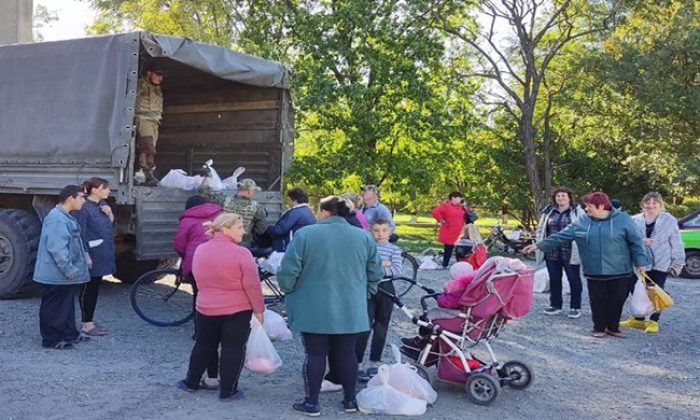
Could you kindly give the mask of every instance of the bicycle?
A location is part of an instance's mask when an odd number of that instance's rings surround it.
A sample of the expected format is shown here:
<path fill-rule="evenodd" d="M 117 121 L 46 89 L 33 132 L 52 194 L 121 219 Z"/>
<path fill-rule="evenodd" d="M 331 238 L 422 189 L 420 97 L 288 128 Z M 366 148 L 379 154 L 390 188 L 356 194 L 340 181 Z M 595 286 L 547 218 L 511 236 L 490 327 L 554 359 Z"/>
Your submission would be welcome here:
<path fill-rule="evenodd" d="M 522 254 L 520 251 L 526 246 L 535 242 L 533 238 L 525 238 L 518 240 L 510 240 L 505 234 L 501 225 L 495 225 L 491 230 L 489 236 L 484 240 L 484 244 L 490 254 L 507 256 L 522 257 L 531 260 L 535 259 L 534 253 L 528 254 Z"/>
<path fill-rule="evenodd" d="M 157 326 L 179 326 L 193 319 L 195 311 L 192 286 L 185 281 L 179 269 L 173 268 L 167 268 L 150 271 L 138 278 L 131 288 L 130 299 L 132 307 L 139 317 L 151 324 Z"/>

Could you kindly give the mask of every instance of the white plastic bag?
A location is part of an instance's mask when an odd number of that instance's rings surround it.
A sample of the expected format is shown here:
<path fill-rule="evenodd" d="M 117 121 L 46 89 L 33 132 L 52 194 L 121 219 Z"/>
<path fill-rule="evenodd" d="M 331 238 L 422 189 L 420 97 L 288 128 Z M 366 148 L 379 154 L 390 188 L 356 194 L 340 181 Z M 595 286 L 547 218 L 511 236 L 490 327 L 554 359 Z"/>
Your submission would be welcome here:
<path fill-rule="evenodd" d="M 264 320 L 263 327 L 266 333 L 271 340 L 276 341 L 274 340 L 284 341 L 292 339 L 292 334 L 282 316 L 275 312 L 268 309 L 264 310 Z"/>
<path fill-rule="evenodd" d="M 243 172 L 245 172 L 245 167 L 238 167 L 231 176 L 226 178 L 222 180 L 225 189 L 230 190 L 238 190 L 238 179 Z"/>
<path fill-rule="evenodd" d="M 655 306 L 649 297 L 644 284 L 639 278 L 635 284 L 632 296 L 630 300 L 629 307 L 631 315 L 635 317 L 646 317 L 655 312 Z"/>
<path fill-rule="evenodd" d="M 419 269 L 422 270 L 435 270 L 440 267 L 437 260 L 438 256 L 436 252 L 432 248 L 428 248 L 423 251 L 417 256 L 417 261 L 420 262 Z"/>
<path fill-rule="evenodd" d="M 174 188 L 186 190 L 192 190 L 198 188 L 201 184 L 203 180 L 203 176 L 188 176 L 184 170 L 180 169 L 171 169 L 159 182 L 160 186 L 168 188 Z"/>
<path fill-rule="evenodd" d="M 224 185 L 220 177 L 217 172 L 212 165 L 213 165 L 213 160 L 211 159 L 206 161 L 204 165 L 209 171 L 210 175 L 206 178 L 204 182 L 208 185 L 211 191 L 220 191 L 225 189 Z"/>
<path fill-rule="evenodd" d="M 534 293 L 550 293 L 550 280 L 548 272 L 546 268 L 543 268 L 536 271 L 534 275 L 533 289 Z M 570 294 L 570 286 L 566 272 L 562 272 L 562 292 L 565 296 Z"/>
<path fill-rule="evenodd" d="M 284 258 L 284 253 L 282 252 L 273 251 L 269 256 L 262 264 L 262 268 L 267 271 L 271 273 L 275 274 L 281 263 L 283 256 Z"/>
<path fill-rule="evenodd" d="M 409 396 L 397 390 L 388 384 L 389 374 L 389 367 L 383 364 L 379 369 L 378 374 L 374 377 L 378 379 L 379 385 L 369 386 L 358 393 L 356 397 L 359 409 L 362 413 L 369 414 L 418 416 L 424 414 L 427 409 L 427 405 L 426 401 Z"/>
<path fill-rule="evenodd" d="M 437 393 L 430 384 L 417 373 L 415 367 L 401 362 L 401 354 L 399 348 L 392 344 L 392 352 L 395 360 L 395 364 L 389 366 L 389 377 L 387 383 L 395 389 L 409 396 L 425 401 L 429 404 L 433 404 L 437 398 Z M 368 382 L 367 386 L 380 386 L 381 382 L 377 375 Z"/>
<path fill-rule="evenodd" d="M 247 343 L 245 361 L 244 366 L 248 369 L 255 373 L 268 374 L 273 373 L 282 365 L 282 361 L 270 339 L 267 335 L 263 327 L 254 316 L 251 320 L 251 331 Z"/>

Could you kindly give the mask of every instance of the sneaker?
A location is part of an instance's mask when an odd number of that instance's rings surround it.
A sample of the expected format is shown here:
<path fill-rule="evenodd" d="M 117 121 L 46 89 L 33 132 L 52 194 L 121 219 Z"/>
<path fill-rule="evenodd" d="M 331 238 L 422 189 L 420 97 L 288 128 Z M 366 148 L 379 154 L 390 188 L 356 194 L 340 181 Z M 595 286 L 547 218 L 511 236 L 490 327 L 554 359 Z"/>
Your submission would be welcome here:
<path fill-rule="evenodd" d="M 236 400 L 241 398 L 245 395 L 243 391 L 239 389 L 233 392 L 232 392 L 227 395 L 220 395 L 219 398 L 220 401 L 231 401 Z"/>
<path fill-rule="evenodd" d="M 633 317 L 629 317 L 629 318 L 625 320 L 620 322 L 619 325 L 621 327 L 630 328 L 645 329 L 647 325 L 646 321 L 642 320 L 639 320 Z"/>
<path fill-rule="evenodd" d="M 181 380 L 176 383 L 176 387 L 184 391 L 189 392 L 195 392 L 196 390 L 197 389 L 190 388 L 187 384 L 185 380 Z"/>
<path fill-rule="evenodd" d="M 348 413 L 354 413 L 358 411 L 358 408 L 357 401 L 354 399 L 350 401 L 342 401 L 342 405 L 345 412 Z"/>
<path fill-rule="evenodd" d="M 658 327 L 658 322 L 656 321 L 651 320 L 646 322 L 645 334 L 646 333 L 658 333 L 659 328 Z"/>
<path fill-rule="evenodd" d="M 324 379 L 322 382 L 320 392 L 337 392 L 343 390 L 343 386 L 339 384 L 334 383 L 328 380 Z"/>
<path fill-rule="evenodd" d="M 318 404 L 312 404 L 305 400 L 304 402 L 300 403 L 296 403 L 292 406 L 295 411 L 299 412 L 304 415 L 312 417 L 316 417 L 320 416 L 320 408 Z"/>
<path fill-rule="evenodd" d="M 550 307 L 545 308 L 544 311 L 545 315 L 556 315 L 561 313 L 562 312 L 560 308 L 557 308 L 549 306 Z"/>
<path fill-rule="evenodd" d="M 581 311 L 578 309 L 570 309 L 569 313 L 568 314 L 568 318 L 575 319 L 576 319 L 580 318 L 581 314 Z"/>

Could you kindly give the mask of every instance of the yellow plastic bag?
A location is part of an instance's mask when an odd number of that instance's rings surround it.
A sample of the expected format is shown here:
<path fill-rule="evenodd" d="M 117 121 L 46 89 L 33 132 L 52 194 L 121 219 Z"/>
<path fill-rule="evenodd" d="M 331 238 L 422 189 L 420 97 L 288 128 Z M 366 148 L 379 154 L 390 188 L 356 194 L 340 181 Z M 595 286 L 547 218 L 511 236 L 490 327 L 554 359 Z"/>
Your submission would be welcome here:
<path fill-rule="evenodd" d="M 647 293 L 655 308 L 657 313 L 672 306 L 674 302 L 671 296 L 664 290 L 649 278 L 649 276 L 645 273 L 639 278 L 645 282 Z"/>

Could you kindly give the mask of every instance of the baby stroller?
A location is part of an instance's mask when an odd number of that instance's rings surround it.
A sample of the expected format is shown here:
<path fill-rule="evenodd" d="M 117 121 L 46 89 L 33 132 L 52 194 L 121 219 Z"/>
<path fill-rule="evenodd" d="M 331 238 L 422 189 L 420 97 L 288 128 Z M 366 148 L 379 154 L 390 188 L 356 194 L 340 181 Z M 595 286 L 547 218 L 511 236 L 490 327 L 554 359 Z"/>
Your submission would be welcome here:
<path fill-rule="evenodd" d="M 498 399 L 504 386 L 508 386 L 514 389 L 524 389 L 530 386 L 533 380 L 533 372 L 526 364 L 518 361 L 498 362 L 489 341 L 497 336 L 510 319 L 522 317 L 528 313 L 533 300 L 533 269 L 526 267 L 521 261 L 502 257 L 492 257 L 478 270 L 474 279 L 467 287 L 460 300 L 461 309 L 457 310 L 439 308 L 428 310 L 427 301 L 435 298 L 441 293 L 434 293 L 431 289 L 419 286 L 428 293 L 420 298 L 423 314 L 417 318 L 396 296 L 391 296 L 394 302 L 419 328 L 420 336 L 412 340 L 404 339 L 403 353 L 417 362 L 418 373 L 432 383 L 433 376 L 430 367 L 437 365 L 435 376 L 440 381 L 463 385 L 470 400 L 479 405 L 490 405 Z M 488 353 L 490 360 L 480 360 L 467 350 L 482 342 Z"/>

